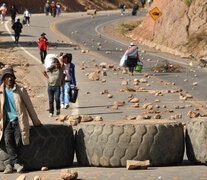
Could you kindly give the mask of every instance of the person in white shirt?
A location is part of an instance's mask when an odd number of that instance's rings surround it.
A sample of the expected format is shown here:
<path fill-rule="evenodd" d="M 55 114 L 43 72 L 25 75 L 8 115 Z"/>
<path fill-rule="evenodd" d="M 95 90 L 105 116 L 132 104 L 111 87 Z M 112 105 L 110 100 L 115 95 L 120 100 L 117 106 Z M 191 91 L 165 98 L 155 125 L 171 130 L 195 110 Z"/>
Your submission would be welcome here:
<path fill-rule="evenodd" d="M 26 25 L 30 26 L 30 19 L 31 15 L 27 8 L 26 8 L 24 12 L 25 23 L 25 27 Z"/>

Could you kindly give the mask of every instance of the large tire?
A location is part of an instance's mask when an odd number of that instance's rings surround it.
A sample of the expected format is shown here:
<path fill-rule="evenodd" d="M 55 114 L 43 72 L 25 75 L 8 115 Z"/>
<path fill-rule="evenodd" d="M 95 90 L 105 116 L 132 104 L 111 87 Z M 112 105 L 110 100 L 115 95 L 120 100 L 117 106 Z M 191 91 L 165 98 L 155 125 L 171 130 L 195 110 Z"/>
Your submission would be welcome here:
<path fill-rule="evenodd" d="M 190 122 L 186 124 L 186 148 L 187 156 L 189 160 L 195 163 L 198 163 L 207 164 L 207 120 L 206 118 L 198 119 L 200 118 L 193 120 Z"/>
<path fill-rule="evenodd" d="M 184 135 L 183 128 L 182 124 L 177 122 L 171 121 L 135 121 L 126 123 L 113 121 L 100 123 L 101 122 L 84 123 L 78 124 L 78 128 L 75 142 L 76 146 L 76 153 L 77 159 L 80 165 L 90 166 L 88 165 L 96 166 L 113 167 L 126 166 L 126 160 L 150 160 L 151 166 L 155 166 L 174 165 L 181 163 L 183 159 L 184 151 Z"/>
<path fill-rule="evenodd" d="M 24 166 L 24 170 L 40 170 L 44 166 L 50 168 L 62 168 L 70 166 L 73 164 L 74 152 L 74 139 L 73 130 L 71 126 L 56 125 L 45 125 L 41 127 L 31 127 L 30 132 L 30 145 L 26 146 L 21 146 L 20 151 L 19 158 L 20 156 L 20 161 Z M 2 162 L 7 161 L 8 157 L 5 152 L 4 147 L 1 147 L 0 152 L 0 170 L 4 170 Z"/>

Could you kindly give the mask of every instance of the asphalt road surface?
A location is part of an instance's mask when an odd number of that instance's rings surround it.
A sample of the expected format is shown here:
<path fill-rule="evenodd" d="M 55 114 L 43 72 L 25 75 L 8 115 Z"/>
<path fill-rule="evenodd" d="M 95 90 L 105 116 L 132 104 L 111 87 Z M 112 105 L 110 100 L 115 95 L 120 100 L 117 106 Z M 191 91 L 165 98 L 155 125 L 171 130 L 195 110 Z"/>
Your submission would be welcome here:
<path fill-rule="evenodd" d="M 114 71 L 107 69 L 97 69 L 94 65 L 104 62 L 118 67 L 119 61 L 124 52 L 118 49 L 125 49 L 130 42 L 106 35 L 103 30 L 105 25 L 124 19 L 131 18 L 135 18 L 128 15 L 121 16 L 115 12 L 99 13 L 95 18 L 91 18 L 84 13 L 80 13 L 62 14 L 60 17 L 54 18 L 50 16 L 38 15 L 33 15 L 31 19 L 31 27 L 24 27 L 20 40 L 20 50 L 28 56 L 30 65 L 36 67 L 40 74 L 44 67 L 40 64 L 39 53 L 36 42 L 42 32 L 46 33 L 51 45 L 48 53 L 72 52 L 73 56 L 73 61 L 76 65 L 76 73 L 78 85 L 80 90 L 79 95 L 78 102 L 72 105 L 67 111 L 63 109 L 62 113 L 75 114 L 88 114 L 93 116 L 100 115 L 106 120 L 119 120 L 128 115 L 136 116 L 144 111 L 142 108 L 136 109 L 131 107 L 130 102 L 116 110 L 111 109 L 115 100 L 123 100 L 127 102 L 128 98 L 131 94 L 140 99 L 140 106 L 150 102 L 154 105 L 162 106 L 166 104 L 167 108 L 159 108 L 163 112 L 172 108 L 175 113 L 182 114 L 183 118 L 177 120 L 185 122 L 189 120 L 186 115 L 189 110 L 194 110 L 202 114 L 206 114 L 206 93 L 205 89 L 206 77 L 206 70 L 203 68 L 199 68 L 198 64 L 193 62 L 193 66 L 189 65 L 190 61 L 186 59 L 182 59 L 171 55 L 154 51 L 145 47 L 139 46 L 140 52 L 141 58 L 144 63 L 143 73 L 136 73 L 133 77 L 126 74 L 122 74 L 121 71 Z M 102 180 L 111 179 L 154 179 L 171 179 L 188 180 L 207 179 L 206 166 L 196 166 L 191 164 L 185 160 L 182 165 L 170 167 L 153 167 L 148 170 L 132 171 L 128 171 L 124 168 L 107 168 L 85 167 L 79 167 L 76 163 L 73 169 L 78 171 L 79 175 L 79 179 L 87 179 L 85 180 L 98 179 Z M 166 60 L 173 64 L 178 64 L 184 68 L 180 72 L 174 73 L 154 73 L 152 69 L 154 68 L 156 63 L 162 63 Z M 137 93 L 133 92 L 123 93 L 118 90 L 126 87 L 121 85 L 122 80 L 127 80 L 130 87 L 133 87 L 133 81 L 136 77 L 138 79 L 145 78 L 148 82 L 139 84 L 140 88 L 147 90 Z M 57 180 L 61 170 L 52 170 L 44 172 L 39 171 L 26 173 L 27 179 L 31 180 L 35 175 L 39 175 L 46 180 Z M 186 100 L 179 100 L 180 93 L 164 93 L 163 96 L 155 96 L 150 93 L 150 90 L 168 91 L 180 89 L 179 88 L 183 89 L 183 94 L 189 93 L 195 98 Z M 106 84 L 99 81 L 89 81 L 86 74 L 97 70 L 106 71 L 108 76 L 104 77 L 101 76 L 101 80 L 106 79 Z M 12 180 L 18 177 L 18 174 L 6 175 L 0 172 L 0 180 L 6 179 Z M 106 89 L 113 95 L 113 99 L 108 99 L 106 94 L 101 95 L 99 93 Z M 52 123 L 51 119 L 46 118 L 48 114 L 41 115 L 43 123 Z M 167 119 L 172 114 L 162 114 L 162 119 Z M 97 45 L 98 41 L 102 44 L 102 48 L 97 51 Z M 90 53 L 82 53 L 80 49 L 88 49 Z M 8 31 L 11 30 L 9 21 L 6 25 Z M 84 64 L 86 68 L 80 69 L 80 64 Z M 148 73 L 150 77 L 143 77 L 144 73 Z M 199 84 L 196 86 L 192 85 L 195 81 Z M 183 108 L 174 109 L 178 105 Z M 108 55 L 106 51 L 112 52 Z M 13 43 L 12 40 L 6 43 Z M 139 16 L 144 14 L 139 12 Z M 145 53 L 141 53 L 144 48 Z M 160 102 L 156 101 L 159 98 Z"/>

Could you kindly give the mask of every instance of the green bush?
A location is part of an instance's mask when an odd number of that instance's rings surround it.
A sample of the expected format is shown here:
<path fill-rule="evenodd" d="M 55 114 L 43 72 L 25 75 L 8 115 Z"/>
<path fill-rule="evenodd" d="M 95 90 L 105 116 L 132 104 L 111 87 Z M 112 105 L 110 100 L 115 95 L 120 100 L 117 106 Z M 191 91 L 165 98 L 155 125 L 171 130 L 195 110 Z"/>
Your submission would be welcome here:
<path fill-rule="evenodd" d="M 194 0 L 185 0 L 185 3 L 189 8 L 191 4 Z"/>

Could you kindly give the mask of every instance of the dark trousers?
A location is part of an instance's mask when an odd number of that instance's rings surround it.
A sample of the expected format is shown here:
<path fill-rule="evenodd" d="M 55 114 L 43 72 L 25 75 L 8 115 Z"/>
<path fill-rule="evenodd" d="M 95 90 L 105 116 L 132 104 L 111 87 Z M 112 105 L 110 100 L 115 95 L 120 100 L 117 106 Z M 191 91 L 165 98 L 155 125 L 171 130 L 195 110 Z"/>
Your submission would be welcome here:
<path fill-rule="evenodd" d="M 60 86 L 48 86 L 48 90 L 49 102 L 49 113 L 52 113 L 53 115 L 54 111 L 54 100 L 55 98 L 56 106 L 56 110 L 60 110 Z"/>
<path fill-rule="evenodd" d="M 47 51 L 45 50 L 40 50 L 40 55 L 42 64 L 44 64 L 44 61 L 47 54 Z"/>
<path fill-rule="evenodd" d="M 15 22 L 15 20 L 16 16 L 11 16 L 12 22 L 12 26 Z"/>
<path fill-rule="evenodd" d="M 56 15 L 56 10 L 52 10 L 52 14 L 54 18 Z"/>
<path fill-rule="evenodd" d="M 30 17 L 25 17 L 26 24 L 30 24 Z"/>
<path fill-rule="evenodd" d="M 15 42 L 18 43 L 20 35 L 20 32 L 15 32 Z"/>
<path fill-rule="evenodd" d="M 7 123 L 4 131 L 4 135 L 5 145 L 9 158 L 9 162 L 8 163 L 13 166 L 14 164 L 18 163 L 18 152 L 19 146 L 21 142 L 21 135 L 18 120 L 15 121 Z"/>
<path fill-rule="evenodd" d="M 129 67 L 129 72 L 133 73 L 134 72 L 134 68 L 136 67 L 133 66 L 129 66 L 128 69 Z"/>

